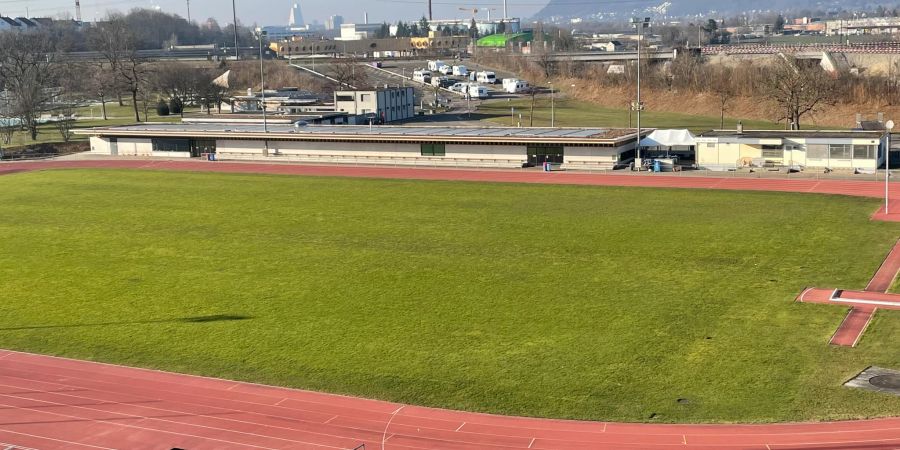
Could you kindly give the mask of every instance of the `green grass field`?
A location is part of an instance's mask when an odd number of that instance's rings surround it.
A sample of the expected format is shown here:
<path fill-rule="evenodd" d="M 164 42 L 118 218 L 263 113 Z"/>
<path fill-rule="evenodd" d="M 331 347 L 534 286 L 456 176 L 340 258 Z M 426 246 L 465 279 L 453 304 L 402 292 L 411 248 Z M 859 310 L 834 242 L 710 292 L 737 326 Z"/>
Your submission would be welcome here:
<path fill-rule="evenodd" d="M 843 388 L 841 384 L 869 365 L 900 368 L 900 313 L 880 311 L 857 349 L 832 348 L 826 342 L 846 314 L 843 308 L 792 302 L 804 286 L 862 288 L 896 239 L 900 225 L 868 221 L 879 201 L 837 196 L 654 189 L 87 170 L 66 170 L 0 176 L 0 292 L 0 347 L 459 409 L 534 416 L 636 421 L 703 422 L 811 420 L 897 415 L 900 398 Z"/>
<path fill-rule="evenodd" d="M 592 103 L 568 99 L 556 99 L 555 104 L 555 126 L 572 127 L 629 127 L 629 111 L 624 107 L 619 109 L 602 107 Z M 642 113 L 642 126 L 649 128 L 688 128 L 695 132 L 700 132 L 720 128 L 722 118 L 687 114 L 647 111 Z M 530 126 L 531 99 L 508 101 L 493 101 L 482 104 L 478 109 L 479 113 L 495 116 L 485 120 L 499 124 L 517 126 L 518 114 L 522 115 L 522 126 Z M 534 126 L 546 127 L 551 125 L 551 103 L 549 97 L 536 98 L 534 117 Z M 773 122 L 746 120 L 726 117 L 725 128 L 734 128 L 738 121 L 742 121 L 747 129 L 778 129 L 784 126 Z M 515 121 L 511 120 L 510 107 L 515 107 Z M 636 118 L 632 116 L 630 127 L 636 126 Z"/>

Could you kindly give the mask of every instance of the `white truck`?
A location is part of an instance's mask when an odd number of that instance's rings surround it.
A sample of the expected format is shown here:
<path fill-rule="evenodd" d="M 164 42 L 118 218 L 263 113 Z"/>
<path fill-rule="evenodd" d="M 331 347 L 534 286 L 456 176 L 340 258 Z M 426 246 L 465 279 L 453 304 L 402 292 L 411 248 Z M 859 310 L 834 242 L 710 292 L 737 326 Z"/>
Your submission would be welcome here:
<path fill-rule="evenodd" d="M 443 61 L 439 60 L 434 60 L 432 61 L 428 61 L 428 69 L 431 71 L 436 72 L 441 71 L 442 66 L 443 67 L 447 65 Z"/>
<path fill-rule="evenodd" d="M 529 88 L 529 83 L 523 80 L 512 78 L 503 79 L 502 85 L 505 92 L 514 94 L 527 91 Z"/>
<path fill-rule="evenodd" d="M 480 83 L 493 84 L 497 83 L 497 79 L 495 73 L 491 71 L 483 71 L 476 74 L 476 81 Z"/>
<path fill-rule="evenodd" d="M 414 70 L 412 80 L 424 84 L 430 84 L 432 76 L 430 71 L 422 69 Z"/>
<path fill-rule="evenodd" d="M 464 76 L 462 77 L 468 76 L 468 71 L 466 66 L 462 65 L 452 66 L 452 74 L 455 76 Z"/>
<path fill-rule="evenodd" d="M 445 75 L 452 75 L 453 71 L 452 67 L 448 65 L 443 65 L 445 66 L 441 66 L 438 70 L 439 72 Z"/>

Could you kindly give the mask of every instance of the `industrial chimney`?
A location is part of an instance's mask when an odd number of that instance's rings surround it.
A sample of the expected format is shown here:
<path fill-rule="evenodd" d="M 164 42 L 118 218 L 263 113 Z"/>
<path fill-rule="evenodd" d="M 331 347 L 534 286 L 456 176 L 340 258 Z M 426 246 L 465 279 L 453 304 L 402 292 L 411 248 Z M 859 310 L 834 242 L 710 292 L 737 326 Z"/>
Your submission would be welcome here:
<path fill-rule="evenodd" d="M 428 17 L 429 21 L 433 20 L 432 0 L 428 0 Z"/>

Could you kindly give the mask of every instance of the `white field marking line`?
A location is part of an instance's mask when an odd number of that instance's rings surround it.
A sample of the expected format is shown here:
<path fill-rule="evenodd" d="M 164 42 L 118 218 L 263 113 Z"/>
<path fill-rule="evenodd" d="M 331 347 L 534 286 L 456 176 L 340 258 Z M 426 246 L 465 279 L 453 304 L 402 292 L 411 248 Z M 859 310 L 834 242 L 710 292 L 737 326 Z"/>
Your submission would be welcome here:
<path fill-rule="evenodd" d="M 529 444 L 527 448 L 530 449 L 531 449 L 534 444 L 536 440 L 536 438 L 532 438 L 532 439 Z"/>
<path fill-rule="evenodd" d="M 687 445 L 687 442 L 686 435 L 682 435 L 682 441 L 684 445 Z"/>
<path fill-rule="evenodd" d="M 384 433 L 383 431 L 382 446 L 382 450 L 384 450 L 385 445 L 387 440 L 386 435 L 387 435 L 387 431 L 391 423 L 396 416 L 405 406 L 406 405 L 402 406 L 401 406 L 394 411 L 391 415 L 388 421 L 385 426 Z"/>
<path fill-rule="evenodd" d="M 251 415 L 257 415 L 267 417 L 273 417 L 272 414 L 267 414 L 233 409 L 222 407 L 210 406 L 198 403 L 187 402 L 180 400 L 169 400 L 155 399 L 159 401 L 166 401 L 178 404 L 184 404 L 207 407 L 227 411 Z M 498 434 L 484 433 L 469 433 L 481 436 L 512 438 L 522 438 L 522 436 L 514 436 Z M 216 416 L 217 419 L 237 422 L 241 422 L 256 425 L 263 425 L 256 422 L 248 422 L 239 420 Z M 374 430 L 350 426 L 341 426 L 344 428 L 362 432 L 371 432 Z M 307 423 L 311 425 L 320 425 L 317 422 L 274 416 L 299 422 Z M 447 430 L 421 426 L 417 426 L 416 428 L 439 432 Z M 170 410 L 142 405 L 142 407 L 172 412 L 184 413 L 185 412 L 174 410 Z M 35 390 L 31 388 L 17 386 L 6 384 L 0 384 L 0 386 L 14 387 L 18 389 L 22 389 Z M 41 381 L 41 383 L 50 384 L 67 387 L 74 387 L 66 384 L 52 382 L 47 382 Z M 273 425 L 265 425 L 265 426 L 284 429 L 290 431 L 304 431 Z M 360 421 L 380 423 L 378 420 L 366 419 L 355 419 Z M 90 389 L 91 391 L 119 394 L 111 391 L 102 391 L 95 389 Z M 60 395 L 79 398 L 78 396 L 60 393 Z M 96 401 L 98 400 L 89 397 L 79 397 L 83 398 Z M 344 438 L 344 436 L 328 435 L 333 437 Z M 2 375 L 7 377 L 18 378 L 7 375 Z M 315 434 L 324 434 L 322 433 L 308 432 Z M 346 439 L 356 439 L 354 436 Z M 34 391 L 37 393 L 43 392 L 41 391 Z M 436 440 L 433 437 L 428 439 Z"/>
<path fill-rule="evenodd" d="M 64 360 L 89 365 L 95 364 L 151 373 L 161 373 L 200 379 L 207 379 L 217 381 L 234 381 L 218 378 L 171 372 L 99 362 L 87 361 L 63 357 L 41 355 L 13 350 L 6 350 L 13 354 L 24 355 L 29 357 Z M 368 401 L 374 400 L 337 394 L 328 394 L 245 382 L 237 382 L 240 384 L 296 392 L 307 392 L 319 395 Z M 762 433 L 766 435 L 775 435 L 833 434 L 859 431 L 861 430 L 829 430 L 827 431 L 815 431 L 795 433 L 791 432 L 781 433 Z M 779 427 L 790 426 L 804 426 L 821 424 L 816 422 L 793 422 L 777 424 Z M 576 430 L 575 432 L 588 434 L 605 433 L 609 422 L 602 422 L 604 428 L 600 431 Z M 855 423 L 878 422 L 885 419 L 862 419 L 857 420 L 831 423 Z M 272 415 L 221 407 L 214 407 L 223 410 L 258 415 Z M 558 432 L 562 430 L 553 428 L 548 428 L 544 425 L 540 427 L 525 427 L 531 430 L 551 431 Z M 50 384 L 73 388 L 83 389 L 82 387 L 55 382 L 41 381 L 41 383 Z M 273 407 L 272 405 L 238 400 L 228 400 L 237 403 L 244 403 L 259 406 Z M 728 436 L 742 436 L 747 435 L 758 436 L 760 432 L 734 433 L 729 431 Z M 517 418 L 510 416 L 501 416 L 477 413 L 464 413 L 468 415 L 491 417 Z M 892 427 L 862 431 L 871 432 L 900 430 L 900 428 Z M 199 406 L 209 406 L 198 403 L 188 402 L 180 400 L 168 400 L 178 403 Z M 506 437 L 517 437 L 501 434 L 478 433 L 485 436 Z M 299 408 L 295 409 L 278 406 L 279 408 L 297 411 L 312 412 L 316 411 Z M 28 364 L 55 369 L 54 367 L 35 363 L 29 361 Z M 648 433 L 652 435 L 676 435 L 679 433 Z M 429 418 L 413 414 L 404 415 L 410 418 Z M 119 394 L 113 391 L 103 391 L 92 387 L 92 391 Z M 29 382 L 33 381 L 21 377 L 6 375 L 11 378 L 18 378 Z M 99 383 L 117 385 L 117 383 L 102 381 L 93 381 Z M 540 419 L 520 418 L 526 421 L 540 421 Z M 324 402 L 318 402 L 298 400 L 302 402 L 317 404 Z M 746 424 L 742 427 L 753 428 L 757 425 Z M 653 425 L 654 428 L 660 428 L 667 427 L 667 425 Z M 357 419 L 362 421 L 373 422 L 377 421 L 369 419 Z M 683 424 L 672 424 L 671 427 L 683 427 Z M 81 372 L 87 372 L 81 369 L 69 369 Z M 517 427 L 503 426 L 507 428 L 515 428 Z M 428 427 L 417 427 L 427 429 L 432 429 Z M 759 425 L 760 428 L 768 425 Z M 359 408 L 346 408 L 357 410 Z M 369 410 L 362 410 L 368 412 L 374 412 Z M 439 431 L 444 431 L 439 429 L 433 429 Z M 162 389 L 157 390 L 168 392 Z M 202 398 L 206 397 L 195 395 Z M 641 434 L 649 434 L 645 432 Z"/>
<path fill-rule="evenodd" d="M 329 405 L 328 401 L 338 398 L 342 398 L 368 402 L 378 405 L 385 405 L 390 403 L 359 397 L 326 393 L 247 382 L 238 382 L 221 378 L 179 373 L 175 372 L 134 367 L 110 363 L 88 361 L 56 356 L 42 355 L 12 350 L 5 350 L 12 354 L 21 355 L 35 359 L 53 359 L 72 362 L 84 365 L 98 365 L 151 374 L 164 374 L 179 377 L 187 377 L 197 379 L 236 384 L 245 386 L 258 387 L 270 390 L 283 391 L 294 393 L 308 394 L 318 397 L 331 397 L 323 400 L 294 399 L 305 403 Z M 125 375 L 112 375 L 118 377 L 136 380 L 144 383 L 152 380 Z M 26 363 L 52 369 L 59 368 L 33 361 L 25 361 Z M 174 381 L 157 381 L 151 382 L 182 386 Z M 72 370 L 89 373 L 90 368 L 80 369 L 66 368 Z M 361 411 L 372 412 L 373 411 L 359 408 L 347 408 Z M 220 390 L 220 387 L 207 387 L 203 389 Z M 254 393 L 253 395 L 264 397 L 270 396 L 265 394 Z M 262 405 L 266 404 L 242 401 L 240 402 Z"/>
<path fill-rule="evenodd" d="M 118 450 L 113 448 L 97 446 L 88 444 L 84 444 L 76 442 L 58 439 L 37 435 L 13 431 L 1 428 L 0 427 L 0 432 L 7 433 L 45 440 L 56 442 L 64 443 L 68 445 L 73 445 L 86 447 L 104 450 Z M 18 448 L 24 448 L 22 447 L 15 447 Z"/>
<path fill-rule="evenodd" d="M 214 397 L 199 395 L 201 394 L 186 394 L 182 392 L 168 390 L 164 388 L 142 387 L 141 390 L 156 391 L 151 395 L 139 395 L 130 393 L 125 395 L 161 400 L 160 393 L 170 394 L 180 399 L 178 400 L 170 400 L 179 403 L 202 406 L 208 406 L 201 403 L 180 400 L 185 395 L 207 399 L 214 399 Z M 276 406 L 269 403 L 260 403 L 237 399 L 225 399 L 233 403 L 267 407 L 274 407 L 291 411 L 315 413 L 319 413 L 312 405 L 322 405 L 331 406 L 327 403 L 307 402 L 313 404 L 308 407 L 294 407 Z M 87 380 L 92 383 L 118 386 L 122 383 L 111 382 L 113 381 L 93 380 L 86 376 L 78 377 L 70 377 L 69 378 Z M 223 410 L 261 415 L 272 415 L 224 407 L 215 407 Z M 382 412 L 350 407 L 343 407 L 348 410 L 379 414 Z M 50 384 L 54 384 L 67 387 L 80 387 L 67 384 L 45 381 L 40 381 L 41 383 Z M 7 373 L 2 375 L 13 378 L 17 378 L 31 382 L 33 381 L 19 376 L 14 376 Z M 121 395 L 120 392 L 91 388 L 91 390 L 102 392 L 108 392 Z M 76 369 L 68 369 L 80 372 L 85 372 L 84 370 Z M 39 367 L 46 368 L 49 366 L 38 365 Z M 299 402 L 306 403 L 305 401 L 293 399 Z"/>
<path fill-rule="evenodd" d="M 323 424 L 327 424 L 336 419 L 340 417 L 339 415 L 336 415 L 323 422 Z"/>
<path fill-rule="evenodd" d="M 234 389 L 240 385 L 237 383 L 225 389 L 226 391 L 230 391 Z"/>
<path fill-rule="evenodd" d="M 288 400 L 287 398 L 283 398 L 274 404 L 273 406 L 279 406 L 283 403 Z"/>
<path fill-rule="evenodd" d="M 133 405 L 122 402 L 113 402 L 107 401 L 107 405 L 122 405 L 155 410 L 163 412 L 189 415 L 195 417 L 202 417 L 225 421 L 245 424 L 296 432 L 300 432 L 323 436 L 352 440 L 358 438 L 305 430 L 242 420 L 205 414 L 190 413 L 185 411 L 155 407 L 143 405 Z M 159 420 L 192 426 L 207 427 L 206 426 L 180 422 L 159 418 L 147 416 L 135 416 L 140 418 Z M 63 396 L 87 400 L 100 401 L 94 398 L 60 393 L 51 393 Z M 123 415 L 130 415 L 127 413 L 121 413 L 112 411 L 98 410 L 107 413 Z M 307 423 L 311 425 L 317 425 L 320 423 L 311 421 L 295 420 L 299 422 Z M 349 427 L 344 427 L 363 432 L 371 432 L 374 430 L 368 430 Z M 0 393 L 0 396 L 15 397 L 10 395 Z M 42 394 L 49 392 L 35 391 L 34 393 Z M 339 416 L 335 416 L 328 420 L 326 424 Z M 17 387 L 3 384 L 0 384 L 0 386 Z M 34 401 L 43 401 L 36 399 L 27 399 Z M 259 436 L 270 437 L 267 435 L 261 435 Z M 236 433 L 243 433 L 236 431 L 232 431 Z M 18 388 L 21 389 L 29 389 L 27 388 Z"/>
<path fill-rule="evenodd" d="M 463 427 L 466 423 L 467 422 L 463 422 L 453 431 L 458 432 L 463 428 Z"/>
<path fill-rule="evenodd" d="M 860 304 L 872 305 L 885 306 L 891 307 L 900 308 L 900 302 L 896 302 L 876 300 L 868 300 L 849 298 L 838 298 L 831 300 L 837 303 Z"/>
<path fill-rule="evenodd" d="M 839 289 L 834 289 L 832 292 L 832 293 L 829 298 L 830 301 L 835 301 L 835 300 L 837 297 Z"/>
<path fill-rule="evenodd" d="M 857 432 L 861 430 L 840 430 L 836 431 L 819 431 L 792 433 L 763 433 L 761 434 L 776 436 L 787 435 L 791 436 L 825 434 L 831 434 Z M 516 438 L 521 438 L 521 436 L 514 436 L 485 433 L 478 433 L 480 436 L 486 436 Z M 747 435 L 756 436 L 760 435 L 760 433 L 725 433 L 729 436 L 743 436 Z M 900 428 L 880 428 L 882 429 L 862 430 L 868 432 L 887 431 L 900 430 Z M 651 435 L 671 435 L 676 433 L 648 433 Z M 437 438 L 429 438 L 426 438 L 433 441 L 446 441 L 448 440 Z M 221 418 L 219 419 L 239 422 L 243 422 L 236 419 L 229 419 Z M 68 396 L 77 398 L 78 396 L 67 394 L 58 394 L 61 395 Z M 810 424 L 797 423 L 787 425 L 808 425 Z M 328 435 L 332 437 L 345 438 L 342 436 Z M 448 441 L 450 442 L 465 443 L 465 441 Z M 285 428 L 282 427 L 266 425 L 275 428 Z M 550 441 L 557 441 L 557 439 L 544 439 Z M 60 383 L 44 382 L 48 384 L 58 384 Z M 22 389 L 30 389 L 14 386 L 10 386 Z M 433 430 L 430 428 L 424 427 L 419 427 L 429 430 Z M 641 442 L 636 442 L 635 445 L 644 444 Z M 178 411 L 168 410 L 168 412 L 182 412 Z M 146 408 L 160 409 L 162 408 L 147 407 Z M 362 431 L 370 432 L 372 431 L 363 429 Z M 313 434 L 320 434 L 322 433 L 309 432 Z M 395 433 L 390 436 L 395 436 L 398 434 Z M 648 434 L 646 433 L 634 433 L 637 434 Z M 253 422 L 247 422 L 251 424 L 256 424 Z M 604 423 L 604 429 L 607 424 L 608 423 Z M 438 429 L 435 431 L 446 431 Z M 872 419 L 871 421 L 875 421 L 878 419 Z M 356 439 L 355 437 L 353 438 L 346 438 L 349 439 Z M 87 398 L 91 400 L 97 400 L 95 399 Z M 244 411 L 236 411 L 240 413 Z M 866 422 L 865 420 L 858 422 Z M 555 432 L 559 430 L 551 430 Z M 107 411 L 101 411 L 104 412 L 110 413 Z M 594 433 L 592 432 L 584 432 L 587 433 Z M 358 430 L 360 429 L 354 428 L 352 428 Z M 219 408 L 222 409 L 228 409 L 224 408 Z M 677 426 L 681 425 L 672 425 Z"/>
<path fill-rule="evenodd" d="M 133 425 L 131 425 L 104 420 L 94 419 L 89 419 L 84 417 L 48 411 L 36 411 L 41 413 L 96 423 L 102 423 L 119 427 L 133 428 L 143 430 L 196 438 L 236 445 L 243 445 L 251 447 L 269 450 L 278 450 L 271 448 L 258 446 L 250 444 L 244 444 L 213 438 L 176 432 L 161 430 Z M 20 410 L 32 411 L 30 409 L 2 403 L 0 403 L 0 406 L 8 407 Z M 140 419 L 146 419 L 141 417 L 134 417 Z M 68 406 L 66 405 L 58 404 L 61 406 Z M 47 404 L 52 402 L 43 402 Z M 332 449 L 337 447 L 328 447 Z"/>
<path fill-rule="evenodd" d="M 805 295 L 811 290 L 814 288 L 807 288 L 803 290 L 798 298 L 799 303 L 800 302 L 804 302 Z"/>
<path fill-rule="evenodd" d="M 0 397 L 6 397 L 67 407 L 119 415 L 124 416 L 123 419 L 128 418 L 144 420 L 153 420 L 175 424 L 220 431 L 224 431 L 232 433 L 295 443 L 312 445 L 326 448 L 339 449 L 342 447 L 336 447 L 323 444 L 317 444 L 308 442 L 232 430 L 208 426 L 186 423 L 167 419 L 136 415 L 125 413 L 112 412 L 100 409 L 36 399 L 5 394 L 0 394 Z M 240 443 L 196 435 L 133 425 L 121 424 L 112 421 L 91 419 L 46 411 L 35 411 L 38 412 L 46 412 L 52 414 L 96 422 L 105 423 L 147 430 L 211 440 L 240 445 L 250 445 Z M 3 405 L 23 410 L 32 410 L 29 408 L 17 407 L 13 405 Z M 129 405 L 118 402 L 109 402 L 112 404 Z M 252 446 L 259 448 L 267 448 L 269 447 Z M 323 433 L 311 433 L 321 435 Z M 339 437 L 337 436 L 326 435 L 326 436 Z"/>
<path fill-rule="evenodd" d="M 853 343 L 852 347 L 856 347 L 859 341 L 862 337 L 873 319 L 878 309 L 873 309 L 875 310 L 871 311 L 865 323 L 857 335 Z"/>

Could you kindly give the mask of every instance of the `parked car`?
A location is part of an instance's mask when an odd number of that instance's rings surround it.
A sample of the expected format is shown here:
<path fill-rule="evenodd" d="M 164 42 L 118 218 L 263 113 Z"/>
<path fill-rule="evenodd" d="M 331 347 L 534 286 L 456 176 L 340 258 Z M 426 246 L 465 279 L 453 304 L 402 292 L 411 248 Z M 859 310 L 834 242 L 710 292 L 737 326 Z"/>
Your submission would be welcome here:
<path fill-rule="evenodd" d="M 456 82 L 448 88 L 450 91 L 461 94 L 465 94 L 467 92 L 468 88 L 468 83 L 458 82 Z"/>
<path fill-rule="evenodd" d="M 414 70 L 412 79 L 413 81 L 425 84 L 429 84 L 431 82 L 432 76 L 430 71 L 422 69 Z"/>
<path fill-rule="evenodd" d="M 382 62 L 378 61 L 375 61 L 367 63 L 372 67 L 377 68 L 382 68 Z"/>
<path fill-rule="evenodd" d="M 454 80 L 452 80 L 445 76 L 440 76 L 438 77 L 432 77 L 430 84 L 435 87 L 439 87 L 444 88 L 448 87 L 454 84 Z"/>
<path fill-rule="evenodd" d="M 453 73 L 453 69 L 451 66 L 447 65 L 443 65 L 437 70 L 441 73 L 445 75 L 452 75 Z"/>
<path fill-rule="evenodd" d="M 452 74 L 455 76 L 462 76 L 464 77 L 468 75 L 468 71 L 466 67 L 467 66 L 462 65 L 452 66 Z"/>

